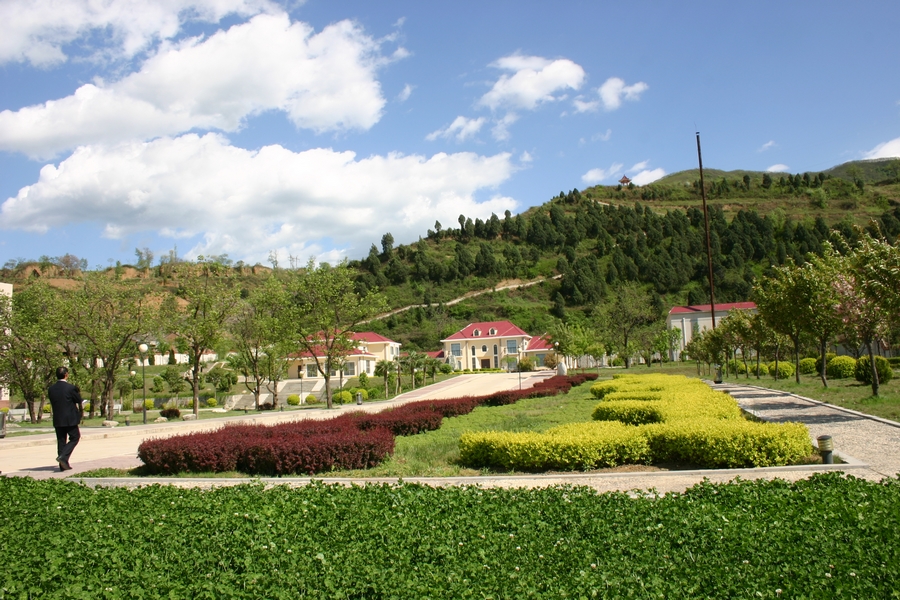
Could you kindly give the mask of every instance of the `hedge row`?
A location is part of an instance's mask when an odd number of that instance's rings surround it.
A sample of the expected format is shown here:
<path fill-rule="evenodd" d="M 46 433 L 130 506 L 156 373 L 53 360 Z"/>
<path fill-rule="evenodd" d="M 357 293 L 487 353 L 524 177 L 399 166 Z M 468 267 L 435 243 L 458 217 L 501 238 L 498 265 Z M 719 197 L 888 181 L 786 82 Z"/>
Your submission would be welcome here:
<path fill-rule="evenodd" d="M 467 414 L 480 405 L 492 406 L 512 403 L 522 398 L 554 395 L 567 392 L 571 387 L 597 377 L 580 375 L 571 377 L 557 376 L 542 381 L 530 388 L 500 392 L 486 396 L 415 402 L 377 413 L 353 413 L 326 420 L 307 420 L 270 426 L 241 424 L 226 426 L 218 430 L 144 441 L 137 452 L 150 474 L 175 474 L 183 472 L 220 472 L 237 471 L 257 475 L 315 474 L 334 470 L 371 468 L 382 462 L 394 449 L 394 436 L 415 434 L 439 428 L 443 418 Z"/>
<path fill-rule="evenodd" d="M 744 419 L 735 401 L 724 393 L 714 391 L 700 381 L 678 376 L 650 375 L 646 376 L 624 376 L 592 386 L 591 392 L 602 400 L 593 413 L 594 422 L 570 424 L 553 428 L 543 433 L 484 432 L 465 433 L 460 440 L 460 460 L 468 466 L 501 468 L 508 470 L 539 471 L 558 469 L 589 469 L 623 464 L 686 463 L 704 467 L 757 467 L 789 464 L 801 461 L 813 452 L 806 425 L 791 423 L 779 424 L 754 422 Z"/>

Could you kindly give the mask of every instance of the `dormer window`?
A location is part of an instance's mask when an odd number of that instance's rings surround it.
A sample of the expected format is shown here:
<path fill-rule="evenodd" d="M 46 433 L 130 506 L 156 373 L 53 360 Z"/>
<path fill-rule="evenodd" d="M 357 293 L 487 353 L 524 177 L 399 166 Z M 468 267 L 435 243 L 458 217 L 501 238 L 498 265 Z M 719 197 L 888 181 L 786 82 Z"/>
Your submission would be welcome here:
<path fill-rule="evenodd" d="M 489 335 L 496 335 L 496 329 L 492 328 L 491 328 L 489 333 L 491 334 Z"/>
<path fill-rule="evenodd" d="M 479 329 L 475 329 L 473 332 L 473 336 L 475 337 L 479 337 L 481 332 L 480 331 Z"/>

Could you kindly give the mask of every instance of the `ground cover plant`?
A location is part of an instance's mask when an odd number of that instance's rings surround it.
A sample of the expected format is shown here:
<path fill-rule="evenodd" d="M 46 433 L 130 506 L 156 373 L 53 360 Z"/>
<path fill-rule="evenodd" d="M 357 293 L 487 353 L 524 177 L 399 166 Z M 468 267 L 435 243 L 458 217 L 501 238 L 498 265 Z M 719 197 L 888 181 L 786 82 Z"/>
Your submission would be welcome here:
<path fill-rule="evenodd" d="M 577 375 L 569 377 L 555 376 L 539 382 L 530 388 L 500 392 L 486 396 L 415 402 L 374 414 L 362 413 L 349 414 L 322 421 L 309 420 L 269 426 L 259 425 L 231 425 L 212 432 L 205 432 L 144 441 L 137 452 L 149 474 L 174 474 L 186 472 L 219 472 L 238 471 L 249 474 L 277 475 L 322 473 L 339 469 L 366 469 L 381 463 L 394 449 L 394 436 L 411 435 L 439 428 L 444 418 L 470 413 L 478 405 L 499 406 L 513 403 L 522 398 L 554 395 L 567 392 L 574 385 L 579 385 L 596 376 Z"/>
<path fill-rule="evenodd" d="M 542 433 L 528 433 L 493 431 L 467 433 L 460 437 L 460 461 L 469 466 L 534 471 L 599 468 L 624 464 L 687 463 L 705 467 L 758 467 L 800 463 L 813 452 L 808 431 L 804 424 L 790 423 L 777 424 L 751 421 L 744 418 L 736 402 L 726 394 L 712 390 L 700 381 L 680 376 L 619 374 L 615 379 L 594 384 L 590 390 L 600 401 L 593 413 L 594 422 L 572 423 L 550 429 Z"/>
<path fill-rule="evenodd" d="M 0 565 L 0 598 L 567 598 L 889 598 L 895 593 L 900 560 L 900 479 L 887 479 L 879 483 L 829 473 L 791 484 L 780 480 L 698 485 L 679 495 L 600 493 L 581 487 L 534 489 L 433 488 L 413 485 L 347 487 L 317 483 L 300 488 L 247 485 L 200 490 L 161 486 L 92 489 L 70 481 L 0 478 L 0 502 L 14 518 L 0 520 L 0 539 L 4 539 L 4 559 Z"/>

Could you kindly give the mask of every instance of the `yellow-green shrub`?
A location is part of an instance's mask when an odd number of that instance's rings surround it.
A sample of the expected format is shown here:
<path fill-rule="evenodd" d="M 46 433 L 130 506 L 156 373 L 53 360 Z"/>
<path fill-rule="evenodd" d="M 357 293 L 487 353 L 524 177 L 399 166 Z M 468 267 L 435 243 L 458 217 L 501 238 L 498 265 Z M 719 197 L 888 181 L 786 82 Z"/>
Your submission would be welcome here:
<path fill-rule="evenodd" d="M 796 423 L 762 423 L 741 419 L 705 419 L 682 421 L 649 425 L 641 428 L 648 438 L 654 462 L 679 462 L 714 468 L 764 467 L 796 463 L 811 454 L 813 450 L 806 425 Z"/>
<path fill-rule="evenodd" d="M 560 426 L 545 433 L 525 432 L 480 432 L 464 433 L 459 440 L 460 459 L 463 464 L 486 466 L 511 470 L 531 471 L 588 469 L 613 466 L 625 463 L 645 463 L 651 455 L 648 440 L 636 428 L 613 422 L 589 422 Z"/>
<path fill-rule="evenodd" d="M 628 463 L 661 462 L 680 462 L 705 467 L 759 467 L 797 463 L 813 452 L 806 425 L 790 423 L 782 424 L 752 422 L 745 419 L 735 400 L 726 394 L 713 390 L 698 380 L 681 376 L 620 374 L 611 380 L 592 385 L 591 393 L 602 400 L 594 409 L 593 422 L 565 425 L 540 433 L 492 432 L 465 433 L 460 440 L 460 456 L 464 465 L 532 471 L 556 469 L 588 469 Z"/>

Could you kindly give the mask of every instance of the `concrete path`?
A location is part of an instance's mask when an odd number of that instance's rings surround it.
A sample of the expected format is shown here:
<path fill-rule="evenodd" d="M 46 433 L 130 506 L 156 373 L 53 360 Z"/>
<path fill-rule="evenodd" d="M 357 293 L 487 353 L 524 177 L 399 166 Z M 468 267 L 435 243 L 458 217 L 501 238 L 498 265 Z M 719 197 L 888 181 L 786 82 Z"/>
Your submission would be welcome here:
<path fill-rule="evenodd" d="M 520 386 L 518 374 L 491 373 L 459 376 L 397 396 L 391 400 L 368 402 L 361 406 L 355 404 L 339 406 L 331 410 L 321 408 L 262 413 L 252 415 L 195 421 L 176 421 L 159 424 L 121 426 L 114 428 L 81 428 L 82 438 L 71 459 L 73 471 L 59 472 L 55 459 L 57 455 L 55 434 L 51 433 L 12 437 L 0 440 L 0 471 L 7 476 L 29 476 L 37 478 L 57 478 L 70 477 L 79 473 L 105 467 L 126 469 L 139 466 L 143 463 L 137 457 L 137 450 L 141 442 L 148 439 L 217 429 L 229 423 L 248 423 L 273 424 L 308 419 L 329 419 L 344 413 L 359 411 L 373 412 L 419 400 L 449 398 L 470 395 L 484 395 Z M 553 374 L 548 371 L 521 374 L 523 387 L 531 387 L 534 383 Z"/>
<path fill-rule="evenodd" d="M 559 484 L 584 485 L 602 491 L 680 492 L 702 481 L 727 482 L 739 477 L 745 480 L 781 478 L 790 481 L 806 478 L 818 472 L 839 470 L 858 477 L 874 480 L 900 475 L 900 423 L 880 419 L 783 392 L 742 385 L 711 385 L 734 396 L 740 405 L 763 419 L 777 421 L 799 421 L 807 424 L 813 439 L 824 434 L 833 435 L 836 453 L 848 462 L 840 465 L 811 465 L 754 469 L 670 471 L 611 471 L 584 473 L 556 473 L 541 475 L 422 478 L 405 478 L 404 481 L 438 486 L 457 485 L 479 485 L 487 487 L 542 487 Z M 460 377 L 404 395 L 396 403 L 422 399 L 458 396 L 464 394 L 484 394 L 519 385 L 515 375 L 473 375 L 467 380 Z M 139 486 L 155 483 L 167 483 L 178 486 L 202 488 L 259 481 L 267 485 L 303 486 L 311 482 L 309 477 L 291 478 L 206 479 L 134 478 L 83 479 L 84 483 L 91 485 Z M 88 446 L 101 447 L 107 440 L 84 440 L 77 450 L 87 462 L 81 470 L 103 466 L 134 466 L 140 463 L 134 456 L 139 441 L 132 440 L 127 448 L 117 447 L 95 451 Z M 47 458 L 30 460 L 17 471 L 8 474 L 41 477 L 64 475 L 47 466 Z M 371 482 L 397 482 L 394 478 L 361 479 L 325 478 L 328 482 L 350 485 Z M 11 455 L 0 442 L 0 465 L 5 465 Z M 52 462 L 54 445 L 40 451 Z M 390 403 L 371 403 L 365 407 L 379 410 Z M 528 386 L 538 374 L 530 374 L 522 383 Z M 323 418 L 335 415 L 338 411 L 321 411 Z M 169 434 L 182 433 L 170 430 Z"/>

